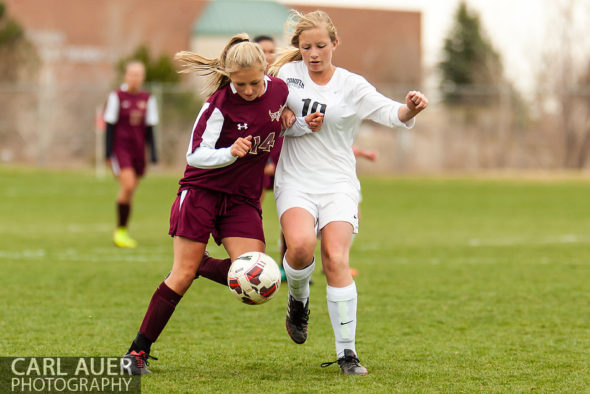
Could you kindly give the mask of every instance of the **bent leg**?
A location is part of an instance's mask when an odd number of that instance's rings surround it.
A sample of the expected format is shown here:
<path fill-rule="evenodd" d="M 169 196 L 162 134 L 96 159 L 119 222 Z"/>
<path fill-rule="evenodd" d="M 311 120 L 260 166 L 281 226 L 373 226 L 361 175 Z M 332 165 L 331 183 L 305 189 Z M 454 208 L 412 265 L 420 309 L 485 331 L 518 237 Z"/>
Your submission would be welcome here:
<path fill-rule="evenodd" d="M 228 237 L 221 240 L 230 257 L 226 259 L 217 259 L 212 257 L 207 254 L 204 255 L 198 269 L 196 277 L 202 276 L 203 277 L 223 285 L 227 286 L 227 275 L 232 262 L 234 260 L 242 254 L 251 251 L 257 251 L 264 252 L 265 246 L 263 242 L 257 239 L 253 239 L 237 237 Z"/>
<path fill-rule="evenodd" d="M 136 338 L 128 351 L 144 351 L 149 354 L 150 350 L 151 344 L 156 341 L 166 325 L 182 297 L 191 284 L 206 246 L 205 244 L 192 241 L 186 238 L 178 237 L 174 237 L 174 259 L 173 268 L 170 274 L 157 288 L 152 297 Z"/>
<path fill-rule="evenodd" d="M 292 269 L 300 270 L 305 268 L 313 262 L 315 248 L 317 240 L 315 229 L 315 217 L 305 209 L 296 207 L 289 209 L 282 214 L 280 220 L 286 245 L 286 250 L 285 257 Z"/>

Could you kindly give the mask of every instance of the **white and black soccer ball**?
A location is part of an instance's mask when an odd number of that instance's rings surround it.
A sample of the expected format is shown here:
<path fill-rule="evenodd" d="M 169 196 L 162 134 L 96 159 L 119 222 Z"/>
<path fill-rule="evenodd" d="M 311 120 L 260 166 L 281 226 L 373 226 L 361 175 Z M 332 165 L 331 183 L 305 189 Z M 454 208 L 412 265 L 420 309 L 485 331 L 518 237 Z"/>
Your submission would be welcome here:
<path fill-rule="evenodd" d="M 277 292 L 280 286 L 281 280 L 281 274 L 277 263 L 269 256 L 261 252 L 248 252 L 236 258 L 230 267 L 227 280 L 230 291 L 241 301 L 247 304 L 254 305 L 265 303 L 273 297 Z"/>

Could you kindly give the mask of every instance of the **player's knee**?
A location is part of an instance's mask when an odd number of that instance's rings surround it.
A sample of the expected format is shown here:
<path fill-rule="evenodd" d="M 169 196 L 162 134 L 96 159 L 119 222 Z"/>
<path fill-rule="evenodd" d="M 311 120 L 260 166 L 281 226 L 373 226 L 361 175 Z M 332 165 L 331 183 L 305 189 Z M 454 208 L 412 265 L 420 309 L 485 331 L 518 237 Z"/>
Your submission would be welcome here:
<path fill-rule="evenodd" d="M 287 252 L 293 263 L 297 262 L 298 263 L 306 263 L 310 262 L 313 258 L 314 252 L 314 245 L 310 245 L 309 243 L 302 242 L 298 242 L 287 246 Z"/>
<path fill-rule="evenodd" d="M 330 246 L 326 247 L 324 246 L 322 253 L 323 260 L 327 261 L 329 266 L 334 267 L 334 269 L 340 269 L 348 264 L 348 254 L 347 249 L 336 246 Z"/>
<path fill-rule="evenodd" d="M 347 260 L 343 259 L 338 260 L 328 259 L 324 254 L 323 259 L 323 268 L 327 277 L 332 277 L 346 271 L 349 266 Z"/>

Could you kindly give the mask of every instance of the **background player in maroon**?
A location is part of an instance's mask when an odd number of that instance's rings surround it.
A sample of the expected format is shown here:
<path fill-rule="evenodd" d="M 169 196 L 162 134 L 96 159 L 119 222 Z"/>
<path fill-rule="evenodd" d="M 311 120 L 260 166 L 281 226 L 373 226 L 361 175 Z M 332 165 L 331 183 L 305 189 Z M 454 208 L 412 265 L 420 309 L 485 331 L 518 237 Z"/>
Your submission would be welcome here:
<path fill-rule="evenodd" d="M 180 300 L 191 284 L 202 262 L 209 266 L 208 277 L 202 270 L 198 273 L 220 282 L 226 281 L 229 263 L 246 251 L 265 251 L 260 202 L 264 167 L 281 128 L 280 116 L 288 95 L 288 88 L 283 81 L 265 75 L 266 61 L 260 46 L 247 40 L 247 34 L 232 37 L 217 60 L 207 59 L 193 53 L 181 52 L 176 57 L 186 65 L 184 72 L 199 71 L 211 75 L 205 93 L 211 95 L 200 111 L 194 125 L 187 153 L 187 165 L 184 176 L 181 180 L 178 195 L 172 207 L 169 234 L 174 237 L 174 261 L 171 273 L 158 287 L 151 300 L 137 336 L 125 357 L 133 361 L 133 374 L 150 373 L 145 367 L 152 346 L 164 328 Z M 210 235 L 227 250 L 231 259 L 217 260 L 203 255 Z"/>
<path fill-rule="evenodd" d="M 120 186 L 117 196 L 117 228 L 114 233 L 113 240 L 116 246 L 132 248 L 138 245 L 127 233 L 127 226 L 131 210 L 132 198 L 139 181 L 145 171 L 145 155 L 146 145 L 151 146 L 151 159 L 153 163 L 157 162 L 157 156 L 154 138 L 154 127 L 158 122 L 157 106 L 154 97 L 147 92 L 140 90 L 145 78 L 145 68 L 141 62 L 134 61 L 127 64 L 124 77 L 124 86 L 109 95 L 105 112 L 104 119 L 107 125 L 106 134 L 106 158 L 119 182 Z"/>

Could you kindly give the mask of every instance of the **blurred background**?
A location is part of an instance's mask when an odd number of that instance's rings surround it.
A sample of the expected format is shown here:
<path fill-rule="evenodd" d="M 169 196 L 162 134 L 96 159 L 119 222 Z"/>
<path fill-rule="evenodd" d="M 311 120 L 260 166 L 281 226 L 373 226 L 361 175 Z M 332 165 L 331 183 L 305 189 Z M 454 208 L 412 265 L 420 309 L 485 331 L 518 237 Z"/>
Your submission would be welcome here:
<path fill-rule="evenodd" d="M 284 26 L 290 8 L 306 11 L 322 9 L 328 12 L 338 28 L 341 42 L 335 56 L 335 64 L 362 75 L 386 95 L 403 102 L 407 90 L 420 89 L 430 98 L 430 108 L 420 115 L 414 131 L 386 129 L 372 123 L 363 124 L 356 145 L 381 153 L 377 163 L 359 162 L 359 173 L 420 173 L 531 170 L 549 171 L 569 169 L 582 170 L 590 168 L 590 26 L 590 0 L 524 0 L 516 1 L 453 0 L 277 1 L 211 0 L 0 0 L 0 163 L 55 168 L 94 168 L 100 177 L 106 173 L 102 159 L 104 131 L 101 115 L 108 93 L 120 84 L 124 62 L 134 57 L 147 65 L 147 89 L 157 97 L 161 118 L 157 139 L 162 159 L 157 171 L 182 170 L 191 128 L 202 102 L 198 77 L 178 75 L 172 57 L 179 50 L 192 50 L 214 58 L 231 35 L 241 32 L 272 35 L 281 48 L 288 44 Z"/>

